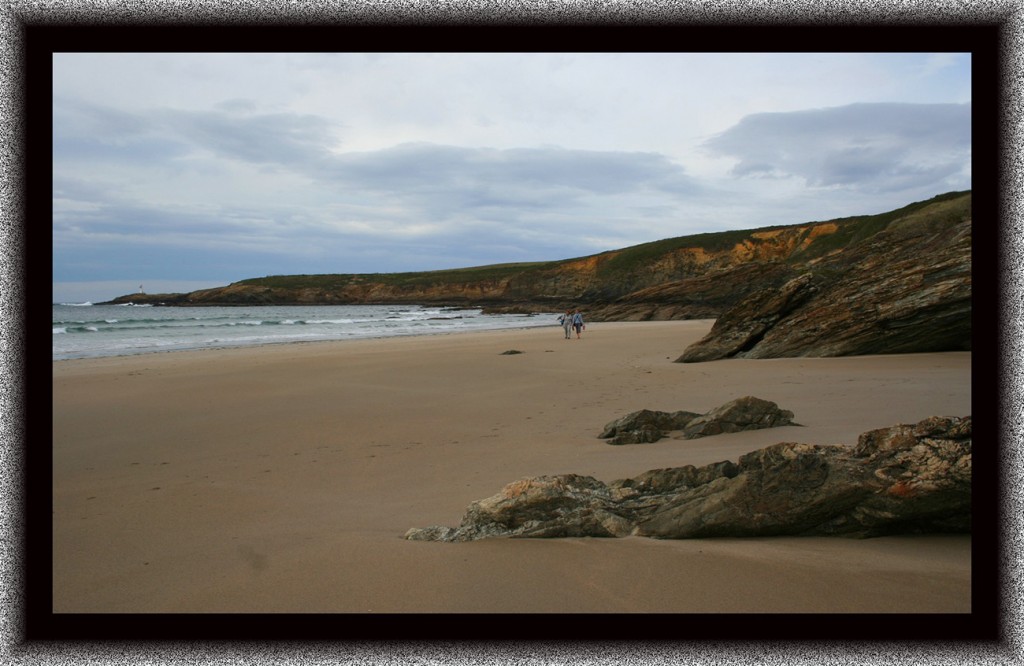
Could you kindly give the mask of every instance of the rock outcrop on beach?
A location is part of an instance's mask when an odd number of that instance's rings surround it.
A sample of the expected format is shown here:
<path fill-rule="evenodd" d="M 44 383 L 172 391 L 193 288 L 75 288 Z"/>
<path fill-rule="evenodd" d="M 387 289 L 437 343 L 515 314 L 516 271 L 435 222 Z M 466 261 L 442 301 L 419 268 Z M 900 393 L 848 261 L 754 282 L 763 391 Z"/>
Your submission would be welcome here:
<path fill-rule="evenodd" d="M 678 362 L 696 362 L 736 357 L 759 358 L 877 354 L 971 350 L 971 258 L 972 254 L 970 202 L 957 199 L 895 220 L 880 232 L 814 264 L 779 288 L 764 288 L 750 294 L 720 316 L 707 336 L 685 349 Z"/>
<path fill-rule="evenodd" d="M 667 412 L 643 409 L 629 414 L 606 425 L 599 438 L 608 440 L 608 444 L 618 445 L 655 442 L 679 430 L 679 439 L 692 439 L 725 433 L 792 425 L 793 412 L 779 408 L 776 403 L 751 396 L 746 396 L 729 402 L 704 414 L 685 411 Z"/>
<path fill-rule="evenodd" d="M 900 425 L 862 433 L 855 447 L 781 443 L 743 455 L 737 462 L 725 461 L 700 467 L 689 466 L 655 470 L 607 484 L 594 478 L 570 474 L 529 478 L 513 482 L 491 497 L 470 503 L 458 528 L 439 526 L 409 529 L 405 539 L 455 542 L 497 537 L 609 537 L 642 536 L 668 539 L 794 535 L 867 537 L 915 533 L 969 532 L 971 528 L 971 416 L 963 417 L 932 417 L 911 425 Z"/>

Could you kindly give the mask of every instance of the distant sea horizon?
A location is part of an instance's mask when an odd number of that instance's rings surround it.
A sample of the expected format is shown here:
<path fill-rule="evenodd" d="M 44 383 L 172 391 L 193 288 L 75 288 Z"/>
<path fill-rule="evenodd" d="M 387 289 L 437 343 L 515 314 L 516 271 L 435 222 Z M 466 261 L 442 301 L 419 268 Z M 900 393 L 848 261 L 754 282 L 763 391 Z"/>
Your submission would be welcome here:
<path fill-rule="evenodd" d="M 82 302 L 52 304 L 53 361 L 74 359 L 132 355 L 162 352 L 305 342 L 378 338 L 549 326 L 558 328 L 557 313 L 521 314 L 483 314 L 482 309 L 411 305 L 340 305 L 184 306 L 162 307 L 145 304 L 98 304 Z"/>

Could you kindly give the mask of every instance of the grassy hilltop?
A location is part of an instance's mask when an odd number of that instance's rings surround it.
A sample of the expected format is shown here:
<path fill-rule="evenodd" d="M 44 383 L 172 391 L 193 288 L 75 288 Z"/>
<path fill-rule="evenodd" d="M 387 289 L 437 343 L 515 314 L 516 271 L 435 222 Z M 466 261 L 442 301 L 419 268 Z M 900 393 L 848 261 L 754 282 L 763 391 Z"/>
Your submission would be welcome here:
<path fill-rule="evenodd" d="M 676 237 L 587 256 L 556 261 L 499 264 L 467 268 L 419 272 L 356 274 L 279 275 L 247 279 L 226 286 L 183 294 L 130 294 L 111 301 L 179 305 L 243 305 L 411 303 L 463 306 L 469 305 L 508 310 L 548 310 L 580 305 L 598 313 L 603 309 L 608 318 L 678 318 L 715 316 L 755 287 L 776 286 L 830 256 L 860 244 L 900 221 L 912 218 L 939 227 L 971 215 L 971 192 L 950 192 L 885 213 L 795 224 Z M 640 307 L 670 303 L 687 307 Z"/>

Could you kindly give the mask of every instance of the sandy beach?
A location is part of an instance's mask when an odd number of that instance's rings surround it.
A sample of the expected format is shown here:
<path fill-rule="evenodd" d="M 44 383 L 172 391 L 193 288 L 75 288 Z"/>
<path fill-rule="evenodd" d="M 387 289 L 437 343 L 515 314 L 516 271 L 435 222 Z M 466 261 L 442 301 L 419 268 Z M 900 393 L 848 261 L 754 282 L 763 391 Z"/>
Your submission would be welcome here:
<path fill-rule="evenodd" d="M 581 340 L 563 340 L 561 327 L 142 355 L 53 362 L 53 611 L 58 613 L 301 612 L 380 613 L 958 613 L 971 611 L 971 537 L 960 535 L 878 538 L 786 538 L 661 541 L 634 537 L 621 539 L 489 540 L 457 544 L 405 541 L 402 535 L 411 527 L 458 524 L 467 505 L 522 477 L 572 472 L 610 481 L 657 468 L 735 460 L 743 453 L 782 441 L 853 445 L 863 431 L 940 415 L 971 414 L 971 353 L 965 352 L 865 357 L 719 361 L 695 365 L 670 362 L 709 330 L 712 321 L 589 324 Z M 746 394 L 777 402 L 802 425 L 691 440 L 666 439 L 650 444 L 611 447 L 597 437 L 605 424 L 636 409 L 706 411 Z"/>

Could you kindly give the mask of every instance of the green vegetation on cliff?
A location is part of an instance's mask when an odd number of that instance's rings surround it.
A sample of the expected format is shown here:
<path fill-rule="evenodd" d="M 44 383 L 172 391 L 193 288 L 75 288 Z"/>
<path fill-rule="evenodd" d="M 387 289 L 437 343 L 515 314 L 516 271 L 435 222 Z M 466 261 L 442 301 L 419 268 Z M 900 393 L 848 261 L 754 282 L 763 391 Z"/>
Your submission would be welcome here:
<path fill-rule="evenodd" d="M 418 272 L 356 274 L 326 274 L 270 276 L 243 280 L 233 284 L 267 287 L 282 289 L 305 289 L 336 290 L 355 285 L 376 284 L 394 286 L 438 286 L 454 284 L 479 283 L 498 281 L 520 274 L 531 268 L 551 265 L 552 262 L 530 262 L 501 264 L 454 269 Z"/>
<path fill-rule="evenodd" d="M 794 254 L 793 261 L 803 261 L 854 245 L 886 229 L 891 223 L 915 214 L 921 214 L 934 217 L 938 221 L 969 216 L 971 212 L 971 191 L 962 191 L 943 194 L 922 202 L 916 202 L 896 210 L 874 215 L 843 218 L 831 221 L 839 228 L 833 233 L 818 237 L 804 250 Z"/>
<path fill-rule="evenodd" d="M 170 305 L 408 303 L 515 305 L 519 304 L 605 304 L 664 285 L 721 274 L 741 266 L 766 263 L 791 270 L 856 245 L 908 217 L 934 219 L 925 226 L 943 226 L 948 220 L 970 218 L 971 192 L 948 193 L 886 213 L 799 224 L 696 234 L 666 239 L 583 257 L 546 262 L 513 263 L 421 272 L 354 274 L 283 275 L 246 279 L 224 287 L 183 294 L 167 294 L 156 297 L 134 294 L 113 301 L 158 302 Z M 775 271 L 781 280 L 786 272 Z"/>

